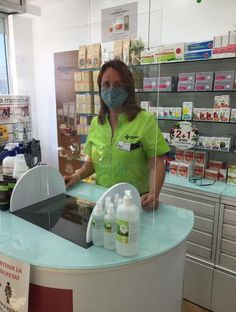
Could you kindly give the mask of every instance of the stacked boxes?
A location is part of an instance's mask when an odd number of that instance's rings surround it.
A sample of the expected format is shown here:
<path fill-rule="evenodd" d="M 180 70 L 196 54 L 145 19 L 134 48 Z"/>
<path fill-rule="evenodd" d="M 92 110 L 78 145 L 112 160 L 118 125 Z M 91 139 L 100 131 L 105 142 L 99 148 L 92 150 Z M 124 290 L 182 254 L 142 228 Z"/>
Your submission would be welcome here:
<path fill-rule="evenodd" d="M 89 71 L 85 71 L 81 72 L 75 72 L 74 76 L 75 88 L 75 92 L 83 92 L 87 91 L 89 92 L 94 90 L 93 77 L 93 73 Z"/>
<path fill-rule="evenodd" d="M 76 94 L 76 112 L 79 113 L 84 113 L 93 114 L 94 112 L 94 100 L 93 95 L 87 94 Z"/>
<path fill-rule="evenodd" d="M 234 89 L 235 85 L 235 72 L 233 71 L 218 71 L 214 73 L 216 74 L 215 75 L 214 90 L 217 91 L 221 91 L 230 90 Z"/>
<path fill-rule="evenodd" d="M 94 71 L 92 72 L 93 78 L 93 90 L 96 92 L 100 91 L 99 90 L 97 81 L 99 73 L 99 71 Z"/>
<path fill-rule="evenodd" d="M 213 84 L 214 72 L 197 72 L 196 75 L 195 91 L 211 91 L 212 89 Z"/>
<path fill-rule="evenodd" d="M 195 73 L 180 73 L 179 75 L 179 79 L 177 91 L 193 91 L 194 89 L 195 77 Z"/>
<path fill-rule="evenodd" d="M 177 81 L 178 81 L 177 77 L 173 77 L 169 76 L 167 77 L 145 77 L 143 80 L 143 89 L 146 91 L 157 91 L 166 92 L 175 91 L 177 88 Z"/>
<path fill-rule="evenodd" d="M 214 58 L 218 58 L 235 57 L 236 55 L 236 30 L 233 30 L 228 32 L 228 33 L 229 34 L 217 36 L 214 37 L 213 52 L 213 56 Z"/>
<path fill-rule="evenodd" d="M 187 51 L 185 51 L 184 58 L 185 60 L 189 61 L 194 60 L 198 60 L 207 59 L 211 58 L 212 54 L 213 41 L 209 40 L 211 41 L 196 42 L 190 43 L 187 44 Z"/>

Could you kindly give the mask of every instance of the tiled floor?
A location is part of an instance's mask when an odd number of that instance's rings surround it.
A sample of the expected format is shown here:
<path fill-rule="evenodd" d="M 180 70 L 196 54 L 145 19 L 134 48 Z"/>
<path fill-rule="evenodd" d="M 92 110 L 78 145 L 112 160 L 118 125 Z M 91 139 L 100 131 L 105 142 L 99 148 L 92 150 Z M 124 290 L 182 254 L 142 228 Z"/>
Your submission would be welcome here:
<path fill-rule="evenodd" d="M 185 300 L 183 300 L 182 311 L 183 312 L 207 312 L 210 310 L 207 310 L 190 302 Z"/>

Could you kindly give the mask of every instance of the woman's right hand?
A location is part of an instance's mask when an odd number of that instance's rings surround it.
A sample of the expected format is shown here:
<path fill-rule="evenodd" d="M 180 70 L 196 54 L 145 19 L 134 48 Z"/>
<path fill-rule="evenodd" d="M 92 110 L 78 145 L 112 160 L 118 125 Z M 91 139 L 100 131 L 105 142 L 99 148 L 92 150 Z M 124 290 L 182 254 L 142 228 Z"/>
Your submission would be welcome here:
<path fill-rule="evenodd" d="M 79 175 L 75 173 L 69 176 L 64 176 L 64 180 L 66 185 L 66 189 L 67 188 L 71 187 L 80 181 L 80 177 L 78 176 Z"/>

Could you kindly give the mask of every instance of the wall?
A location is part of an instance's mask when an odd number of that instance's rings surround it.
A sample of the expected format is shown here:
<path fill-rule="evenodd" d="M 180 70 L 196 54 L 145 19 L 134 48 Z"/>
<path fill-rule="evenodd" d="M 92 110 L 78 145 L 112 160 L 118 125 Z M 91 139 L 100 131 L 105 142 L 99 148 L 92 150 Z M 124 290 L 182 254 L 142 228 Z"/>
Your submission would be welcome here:
<path fill-rule="evenodd" d="M 79 45 L 100 40 L 100 10 L 106 8 L 126 3 L 124 0 L 92 0 L 88 1 L 82 0 L 29 0 L 28 2 L 41 8 L 41 17 L 31 17 L 32 25 L 24 15 L 13 17 L 13 28 L 15 32 L 16 70 L 18 84 L 17 88 L 23 93 L 27 93 L 32 96 L 33 114 L 38 114 L 33 122 L 38 124 L 34 128 L 35 134 L 41 141 L 44 162 L 57 167 L 57 143 L 55 98 L 53 56 L 54 52 L 78 49 Z M 167 43 L 183 41 L 192 41 L 212 38 L 212 36 L 226 33 L 236 22 L 234 15 L 236 11 L 236 0 L 202 0 L 202 4 L 197 4 L 195 0 L 153 0 L 149 4 L 149 0 L 138 0 L 139 16 L 138 34 L 147 42 L 148 5 L 151 4 L 151 44 Z M 22 79 L 23 75 L 27 74 L 27 70 L 34 70 L 34 80 L 28 84 Z M 22 38 L 26 35 L 30 51 L 25 47 Z M 26 53 L 25 58 L 21 57 L 24 49 Z"/>

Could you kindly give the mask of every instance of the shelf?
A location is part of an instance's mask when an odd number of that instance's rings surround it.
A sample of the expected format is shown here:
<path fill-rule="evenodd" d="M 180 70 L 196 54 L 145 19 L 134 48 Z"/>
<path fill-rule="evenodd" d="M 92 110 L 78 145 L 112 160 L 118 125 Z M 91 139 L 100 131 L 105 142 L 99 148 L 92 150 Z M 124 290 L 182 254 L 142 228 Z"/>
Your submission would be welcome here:
<path fill-rule="evenodd" d="M 134 65 L 129 64 L 129 68 L 132 69 L 143 67 L 154 66 L 160 66 L 167 65 L 180 64 L 195 63 L 214 62 L 219 62 L 223 61 L 224 62 L 228 60 L 230 61 L 235 60 L 236 60 L 236 57 L 229 57 L 227 58 L 213 58 L 198 60 L 181 60 L 177 61 L 177 60 L 163 62 L 146 64 Z M 102 68 L 100 67 L 96 67 L 98 68 L 75 68 L 76 71 L 98 71 Z"/>
<path fill-rule="evenodd" d="M 74 114 L 84 116 L 96 116 L 99 114 L 89 113 L 83 113 L 77 112 Z"/>
<path fill-rule="evenodd" d="M 191 122 L 196 123 L 194 122 L 200 123 L 204 123 L 219 124 L 224 124 L 222 125 L 228 124 L 232 125 L 232 124 L 236 125 L 236 123 L 234 122 L 226 122 L 218 121 L 202 120 L 192 120 L 176 119 L 158 119 L 158 121 L 172 121 L 177 122 L 182 121 Z"/>
<path fill-rule="evenodd" d="M 234 153 L 232 154 L 236 153 L 236 152 L 235 148 L 231 148 L 229 151 L 219 150 L 206 149 L 202 148 L 194 147 L 189 148 L 192 150 L 204 151 L 213 152 L 231 153 Z M 172 148 L 178 148 L 174 146 L 175 145 L 169 144 L 168 145 Z"/>
<path fill-rule="evenodd" d="M 75 91 L 75 94 L 99 94 L 99 92 L 97 91 Z"/>
<path fill-rule="evenodd" d="M 168 94 L 172 93 L 177 94 L 192 94 L 192 93 L 196 94 L 203 93 L 207 94 L 212 93 L 221 93 L 226 94 L 230 92 L 231 93 L 232 93 L 236 92 L 235 88 L 234 90 L 224 90 L 220 91 L 216 90 L 206 91 L 166 91 L 150 90 L 151 91 L 143 90 L 139 90 L 135 92 L 138 93 L 147 93 Z"/>
<path fill-rule="evenodd" d="M 178 64 L 195 63 L 213 62 L 218 62 L 222 61 L 224 62 L 228 60 L 230 61 L 235 60 L 236 60 L 236 57 L 228 57 L 226 58 L 211 58 L 199 60 L 185 60 L 175 61 L 177 60 L 163 62 L 155 63 L 146 64 L 134 65 L 129 65 L 130 68 L 136 68 L 148 66 L 156 66 L 169 65 Z"/>

